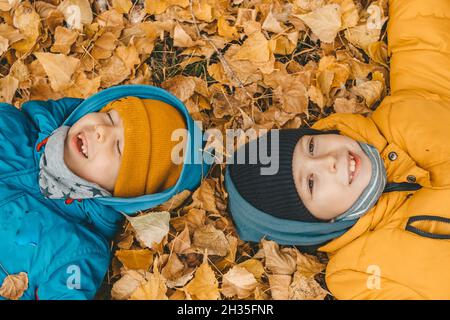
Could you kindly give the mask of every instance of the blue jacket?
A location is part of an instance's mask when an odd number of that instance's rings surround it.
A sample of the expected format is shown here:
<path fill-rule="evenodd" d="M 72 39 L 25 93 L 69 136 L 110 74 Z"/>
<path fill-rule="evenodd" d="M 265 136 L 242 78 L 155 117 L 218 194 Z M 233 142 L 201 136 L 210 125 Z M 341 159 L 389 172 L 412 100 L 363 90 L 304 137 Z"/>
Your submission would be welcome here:
<path fill-rule="evenodd" d="M 68 98 L 44 101 L 35 100 L 24 103 L 21 110 L 5 103 L 0 104 L 0 285 L 8 274 L 28 273 L 29 287 L 21 299 L 92 299 L 102 282 L 110 264 L 110 242 L 124 219 L 121 213 L 130 214 L 153 207 L 164 202 L 183 190 L 188 189 L 193 190 L 199 183 L 209 167 L 201 152 L 203 144 L 201 130 L 193 121 L 184 105 L 176 97 L 161 89 L 146 85 L 121 85 L 106 89 L 86 99 Z M 111 101 L 126 96 L 136 96 L 142 98 L 161 100 L 177 108 L 185 117 L 189 133 L 185 162 L 179 179 L 174 186 L 160 193 L 130 198 L 108 197 L 69 202 L 62 199 L 47 199 L 41 194 L 38 183 L 39 162 L 44 150 L 42 143 L 54 130 L 64 124 L 70 126 L 87 113 L 95 112 Z"/>

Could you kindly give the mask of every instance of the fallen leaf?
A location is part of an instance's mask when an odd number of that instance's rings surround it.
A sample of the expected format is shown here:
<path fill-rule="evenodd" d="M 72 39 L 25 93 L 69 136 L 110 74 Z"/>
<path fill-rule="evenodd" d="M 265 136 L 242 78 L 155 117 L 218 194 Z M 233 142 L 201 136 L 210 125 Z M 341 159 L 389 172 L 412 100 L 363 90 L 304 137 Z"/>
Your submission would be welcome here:
<path fill-rule="evenodd" d="M 118 281 L 115 282 L 113 286 L 111 291 L 111 295 L 112 299 L 117 300 L 125 300 L 129 298 L 133 292 L 135 292 L 138 287 L 145 279 L 145 273 L 141 271 L 131 270 L 127 270 Z"/>
<path fill-rule="evenodd" d="M 164 211 L 162 212 L 153 212 L 143 215 L 136 217 L 125 216 L 130 222 L 134 229 L 136 233 L 136 239 L 140 242 L 143 247 L 151 248 L 155 244 L 159 244 L 169 232 L 169 227 L 170 213 Z"/>
<path fill-rule="evenodd" d="M 375 80 L 371 80 L 373 81 L 369 81 L 363 82 L 351 88 L 351 92 L 352 92 L 357 95 L 363 97 L 367 107 L 371 107 L 376 101 L 380 99 L 383 91 L 383 84 L 381 81 Z"/>
<path fill-rule="evenodd" d="M 261 261 L 260 261 L 253 258 L 245 261 L 237 265 L 238 266 L 244 268 L 248 271 L 253 274 L 255 278 L 259 281 L 261 278 L 265 273 L 264 267 Z"/>
<path fill-rule="evenodd" d="M 214 255 L 223 256 L 227 256 L 229 244 L 223 232 L 223 231 L 216 229 L 212 224 L 196 229 L 193 236 L 193 246 L 201 251 L 207 249 L 209 254 Z"/>
<path fill-rule="evenodd" d="M 173 211 L 180 207 L 192 193 L 191 191 L 186 189 L 181 192 L 176 194 L 170 199 L 164 203 L 158 206 L 155 210 L 158 211 Z"/>
<path fill-rule="evenodd" d="M 261 242 L 263 246 L 266 261 L 265 265 L 268 270 L 275 274 L 288 275 L 293 274 L 296 270 L 296 253 L 294 249 L 286 248 L 280 250 L 278 244 L 273 241 L 263 240 Z"/>
<path fill-rule="evenodd" d="M 271 295 L 273 300 L 288 300 L 289 296 L 289 288 L 292 280 L 292 276 L 288 275 L 268 275 L 268 278 L 270 286 Z"/>
<path fill-rule="evenodd" d="M 292 282 L 289 286 L 289 295 L 288 300 L 323 300 L 326 296 L 329 293 L 323 289 L 316 281 L 313 277 L 308 277 L 298 272 L 294 274 Z"/>
<path fill-rule="evenodd" d="M 185 288 L 187 292 L 191 295 L 193 299 L 198 300 L 216 300 L 220 298 L 220 295 L 218 287 L 218 282 L 214 272 L 211 268 L 208 263 L 207 255 L 205 253 L 203 262 L 200 266 L 195 273 L 194 279 L 189 282 Z"/>
<path fill-rule="evenodd" d="M 178 235 L 176 236 L 172 242 L 170 247 L 172 252 L 175 253 L 181 254 L 186 252 L 187 250 L 191 248 L 191 243 L 189 229 L 187 225 L 186 225 L 184 230 Z"/>
<path fill-rule="evenodd" d="M 64 54 L 58 54 L 39 52 L 35 52 L 34 54 L 42 65 L 50 81 L 51 86 L 54 91 L 58 91 L 63 90 L 67 88 L 71 85 L 72 80 L 72 76 L 78 66 L 80 61 L 79 59 L 63 55 Z"/>
<path fill-rule="evenodd" d="M 229 297 L 237 296 L 240 299 L 244 299 L 250 296 L 256 288 L 257 284 L 258 284 L 253 274 L 248 271 L 244 268 L 236 266 L 231 269 L 223 276 L 222 285 L 222 289 L 221 291 L 224 296 Z"/>
<path fill-rule="evenodd" d="M 124 250 L 122 249 L 115 252 L 116 256 L 123 265 L 129 269 L 139 269 L 148 270 L 153 262 L 153 254 L 150 250 L 146 249 L 130 250 Z"/>
<path fill-rule="evenodd" d="M 293 15 L 304 21 L 305 23 L 313 32 L 320 40 L 326 43 L 332 43 L 336 37 L 337 34 L 342 27 L 341 16 L 341 7 L 336 4 L 331 4 L 318 8 L 311 12 L 306 14 L 298 15 Z"/>
<path fill-rule="evenodd" d="M 161 275 L 158 270 L 155 263 L 153 272 L 146 277 L 147 281 L 141 283 L 135 291 L 131 295 L 129 299 L 132 300 L 169 300 L 166 294 L 167 290 L 165 283 L 165 279 Z"/>
<path fill-rule="evenodd" d="M 18 300 L 22 297 L 24 293 L 28 288 L 28 275 L 24 272 L 20 272 L 19 274 L 9 275 L 4 278 L 2 285 L 0 288 L 0 296 L 10 300 Z"/>

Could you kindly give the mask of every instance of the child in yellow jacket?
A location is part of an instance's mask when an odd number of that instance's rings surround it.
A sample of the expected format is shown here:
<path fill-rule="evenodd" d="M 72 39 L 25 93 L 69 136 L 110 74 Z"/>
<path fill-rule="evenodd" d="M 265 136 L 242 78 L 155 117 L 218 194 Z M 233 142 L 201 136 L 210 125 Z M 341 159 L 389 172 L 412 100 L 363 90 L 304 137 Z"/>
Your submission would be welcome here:
<path fill-rule="evenodd" d="M 337 299 L 450 299 L 450 141 L 450 5 L 449 0 L 391 0 L 389 4 L 388 42 L 391 59 L 391 93 L 370 117 L 352 114 L 334 114 L 315 123 L 311 129 L 295 129 L 279 130 L 279 136 L 268 134 L 258 140 L 270 144 L 276 143 L 279 150 L 278 172 L 274 175 L 262 175 L 260 169 L 264 167 L 261 161 L 253 164 L 239 164 L 235 153 L 234 162 L 227 167 L 226 182 L 231 212 L 239 233 L 244 240 L 257 241 L 264 237 L 286 244 L 307 246 L 316 245 L 330 257 L 326 273 L 326 284 Z M 249 156 L 253 141 L 243 147 L 242 152 Z"/>

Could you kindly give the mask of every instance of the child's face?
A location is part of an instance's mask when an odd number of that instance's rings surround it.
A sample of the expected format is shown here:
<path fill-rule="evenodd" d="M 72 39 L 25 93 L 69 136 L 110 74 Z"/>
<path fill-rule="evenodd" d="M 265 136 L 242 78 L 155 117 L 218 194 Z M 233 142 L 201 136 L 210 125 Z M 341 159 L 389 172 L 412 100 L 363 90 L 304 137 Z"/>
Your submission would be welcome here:
<path fill-rule="evenodd" d="M 372 166 L 370 160 L 356 141 L 343 135 L 333 134 L 322 134 L 320 135 L 304 135 L 298 142 L 294 150 L 293 161 L 293 175 L 296 188 L 306 208 L 316 217 L 323 220 L 330 220 L 343 213 L 356 201 L 370 181 Z M 353 167 L 357 167 L 352 179 L 351 175 Z M 356 166 L 352 162 L 351 157 L 356 158 Z"/>
<path fill-rule="evenodd" d="M 88 181 L 96 183 L 108 191 L 112 192 L 117 179 L 121 163 L 122 154 L 124 149 L 124 130 L 122 121 L 118 112 L 113 109 L 108 112 L 96 112 L 87 114 L 77 121 L 70 129 L 66 138 L 64 146 L 64 160 L 69 169 L 75 174 Z"/>

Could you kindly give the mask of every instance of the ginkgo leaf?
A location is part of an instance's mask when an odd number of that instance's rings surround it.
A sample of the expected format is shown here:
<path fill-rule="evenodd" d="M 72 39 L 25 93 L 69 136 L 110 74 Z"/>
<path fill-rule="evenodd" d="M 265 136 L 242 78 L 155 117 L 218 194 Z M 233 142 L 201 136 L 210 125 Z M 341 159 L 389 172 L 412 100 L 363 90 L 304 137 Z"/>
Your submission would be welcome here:
<path fill-rule="evenodd" d="M 309 13 L 300 15 L 294 15 L 304 21 L 305 23 L 322 42 L 329 43 L 333 42 L 337 34 L 342 27 L 341 14 L 341 7 L 336 4 L 330 4 L 319 8 Z"/>
<path fill-rule="evenodd" d="M 226 273 L 223 277 L 222 284 L 222 288 L 221 293 L 227 297 L 237 296 L 239 299 L 243 299 L 249 297 L 253 292 L 258 284 L 253 274 L 248 271 L 244 268 L 235 266 Z"/>
<path fill-rule="evenodd" d="M 193 299 L 200 300 L 216 300 L 220 298 L 220 295 L 218 287 L 218 282 L 214 272 L 211 268 L 208 263 L 207 255 L 205 253 L 203 262 L 200 266 L 195 273 L 194 279 L 189 282 L 185 288 L 187 292 L 191 295 Z"/>
<path fill-rule="evenodd" d="M 17 300 L 21 298 L 23 294 L 28 288 L 28 275 L 24 272 L 20 272 L 19 274 L 9 275 L 4 278 L 2 286 L 0 288 L 0 296 L 1 296 L 7 299 L 13 300 Z"/>
<path fill-rule="evenodd" d="M 57 54 L 42 52 L 35 52 L 34 54 L 43 67 L 50 81 L 51 86 L 54 91 L 58 91 L 63 90 L 67 88 L 71 85 L 72 80 L 72 76 L 79 64 L 80 60 L 72 57 L 61 54 Z"/>
<path fill-rule="evenodd" d="M 169 231 L 169 227 L 170 213 L 164 211 L 162 212 L 153 212 L 143 215 L 136 217 L 125 216 L 130 222 L 134 229 L 136 233 L 136 239 L 145 247 L 151 248 L 154 244 L 158 244 L 162 241 Z"/>

